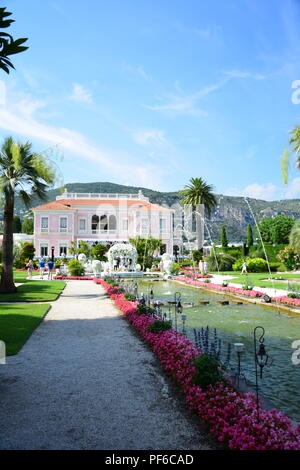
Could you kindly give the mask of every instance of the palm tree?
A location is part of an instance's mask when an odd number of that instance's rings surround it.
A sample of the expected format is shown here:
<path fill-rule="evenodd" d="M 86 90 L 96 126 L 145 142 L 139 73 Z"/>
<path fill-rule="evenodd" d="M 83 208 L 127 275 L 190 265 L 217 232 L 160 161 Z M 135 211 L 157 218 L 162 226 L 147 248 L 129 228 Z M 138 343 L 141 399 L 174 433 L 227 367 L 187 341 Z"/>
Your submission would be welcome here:
<path fill-rule="evenodd" d="M 0 150 L 0 192 L 4 210 L 3 249 L 3 258 L 0 288 L 0 293 L 12 293 L 17 290 L 13 280 L 13 232 L 14 204 L 16 195 L 19 195 L 28 208 L 33 195 L 37 196 L 41 199 L 46 199 L 46 190 L 53 185 L 56 179 L 56 172 L 53 163 L 46 157 L 31 151 L 31 144 L 28 142 L 24 144 L 14 142 L 13 137 L 6 137 Z"/>
<path fill-rule="evenodd" d="M 192 206 L 192 210 L 195 211 L 196 217 L 197 248 L 201 250 L 203 242 L 201 235 L 201 218 L 204 217 L 204 213 L 201 217 L 201 207 L 202 204 L 208 216 L 210 218 L 212 209 L 217 205 L 217 201 L 215 196 L 212 191 L 213 191 L 213 186 L 209 185 L 201 178 L 191 178 L 189 184 L 184 187 L 186 188 L 179 192 L 182 197 L 182 203 L 187 204 Z"/>
<path fill-rule="evenodd" d="M 292 146 L 292 150 L 296 155 L 296 166 L 299 170 L 300 168 L 300 126 L 297 126 L 290 132 L 291 136 L 289 140 L 289 144 Z"/>
<path fill-rule="evenodd" d="M 292 131 L 290 131 L 290 136 L 289 143 L 291 147 L 292 152 L 295 154 L 296 158 L 295 165 L 297 169 L 300 169 L 300 125 L 296 125 Z M 286 184 L 288 183 L 288 174 L 290 159 L 290 154 L 288 150 L 284 150 L 282 155 L 280 159 L 283 183 Z"/>

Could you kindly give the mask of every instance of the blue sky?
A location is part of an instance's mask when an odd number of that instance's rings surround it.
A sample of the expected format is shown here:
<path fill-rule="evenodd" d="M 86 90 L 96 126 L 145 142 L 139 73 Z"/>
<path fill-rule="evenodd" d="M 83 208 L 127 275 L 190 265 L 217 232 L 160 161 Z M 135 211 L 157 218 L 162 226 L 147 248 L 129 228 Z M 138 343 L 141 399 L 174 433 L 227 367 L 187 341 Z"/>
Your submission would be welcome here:
<path fill-rule="evenodd" d="M 0 137 L 12 134 L 19 140 L 31 140 L 35 150 L 51 149 L 64 175 L 65 182 L 107 181 L 167 191 L 180 190 L 191 177 L 201 177 L 214 186 L 216 192 L 231 195 L 244 195 L 268 200 L 300 197 L 300 172 L 291 166 L 288 186 L 282 184 L 279 159 L 287 144 L 289 131 L 300 122 L 300 104 L 292 103 L 292 83 L 300 78 L 300 4 L 299 0 L 96 0 L 44 0 L 38 3 L 34 0 L 10 0 L 6 5 L 16 21 L 10 31 L 17 37 L 28 37 L 29 50 L 14 57 L 15 70 L 8 77 L 2 72 L 2 97 L 0 107 Z"/>

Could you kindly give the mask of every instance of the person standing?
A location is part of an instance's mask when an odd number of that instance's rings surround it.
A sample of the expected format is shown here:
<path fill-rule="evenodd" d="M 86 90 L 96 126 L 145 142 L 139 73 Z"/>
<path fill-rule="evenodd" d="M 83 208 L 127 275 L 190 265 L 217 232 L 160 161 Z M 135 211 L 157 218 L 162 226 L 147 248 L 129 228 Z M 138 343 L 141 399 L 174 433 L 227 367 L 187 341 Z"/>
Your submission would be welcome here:
<path fill-rule="evenodd" d="M 247 265 L 245 259 L 242 265 L 242 271 L 241 272 L 242 274 L 247 273 Z"/>
<path fill-rule="evenodd" d="M 48 268 L 48 280 L 52 280 L 53 269 L 54 267 L 54 263 L 51 258 L 50 260 L 49 258 L 48 264 L 47 262 Z"/>
<path fill-rule="evenodd" d="M 40 279 L 43 279 L 44 278 L 45 266 L 45 261 L 43 257 L 40 260 L 39 264 L 40 272 Z"/>
<path fill-rule="evenodd" d="M 30 259 L 26 266 L 28 273 L 28 278 L 31 279 L 32 279 L 33 265 L 33 261 L 31 260 Z"/>

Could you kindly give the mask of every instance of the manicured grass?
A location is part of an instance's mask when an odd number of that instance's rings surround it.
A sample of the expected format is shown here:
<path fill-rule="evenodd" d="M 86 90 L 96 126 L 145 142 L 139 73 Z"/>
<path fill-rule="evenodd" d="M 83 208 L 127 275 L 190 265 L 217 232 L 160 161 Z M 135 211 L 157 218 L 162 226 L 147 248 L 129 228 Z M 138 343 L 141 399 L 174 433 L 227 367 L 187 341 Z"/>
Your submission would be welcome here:
<path fill-rule="evenodd" d="M 257 287 L 269 287 L 279 289 L 288 290 L 288 282 L 272 281 L 268 281 L 264 280 L 270 278 L 270 272 L 260 273 L 248 273 L 247 275 L 232 271 L 229 271 L 221 273 L 226 275 L 235 276 L 234 278 L 229 280 L 230 283 L 243 284 L 250 281 Z M 272 278 L 295 279 L 300 279 L 300 274 L 295 274 L 291 273 L 281 274 L 274 272 L 272 274 Z"/>
<path fill-rule="evenodd" d="M 49 304 L 34 304 L 29 305 L 0 305 L 0 340 L 4 341 L 6 345 L 6 355 L 13 355 L 17 353 L 41 321 L 50 308 Z"/>
<path fill-rule="evenodd" d="M 26 283 L 30 281 L 26 279 L 28 275 L 27 271 L 18 271 L 14 269 L 14 282 L 17 283 Z M 33 272 L 33 277 L 37 275 L 39 275 L 39 273 L 38 271 L 34 272 L 36 271 Z"/>
<path fill-rule="evenodd" d="M 28 282 L 21 284 L 23 285 L 18 286 L 16 294 L 0 294 L 0 302 L 42 302 L 53 301 L 57 299 L 59 295 L 62 291 L 66 284 L 65 282 L 61 281 L 26 281 Z"/>

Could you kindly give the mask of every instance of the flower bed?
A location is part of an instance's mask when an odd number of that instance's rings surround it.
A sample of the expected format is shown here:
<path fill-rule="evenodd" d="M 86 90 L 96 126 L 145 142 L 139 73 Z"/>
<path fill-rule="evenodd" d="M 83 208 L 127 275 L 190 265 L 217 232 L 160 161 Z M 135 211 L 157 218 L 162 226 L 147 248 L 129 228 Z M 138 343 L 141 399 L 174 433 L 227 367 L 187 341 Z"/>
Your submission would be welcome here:
<path fill-rule="evenodd" d="M 197 286 L 198 285 L 203 287 L 207 287 L 221 291 L 225 292 L 229 292 L 254 298 L 260 298 L 267 294 L 263 292 L 254 290 L 245 290 L 237 287 L 231 286 L 223 286 L 219 284 L 211 283 L 207 283 L 184 276 L 178 276 L 174 279 L 176 280 Z M 282 296 L 278 297 L 270 297 L 271 301 L 293 306 L 298 307 L 300 306 L 300 299 L 295 298 L 291 298 L 287 296 Z"/>
<path fill-rule="evenodd" d="M 207 287 L 226 292 L 230 292 L 247 296 L 254 298 L 258 297 L 262 297 L 265 293 L 259 291 L 249 290 L 242 289 L 237 287 L 229 286 L 224 287 L 219 284 L 211 283 L 206 283 L 200 280 L 196 280 L 189 278 L 185 276 L 178 276 L 174 279 L 188 284 L 197 285 L 204 287 Z"/>
<path fill-rule="evenodd" d="M 212 278 L 213 276 L 209 274 L 203 274 L 199 272 L 195 271 L 192 272 L 184 270 L 180 272 L 185 275 L 187 277 L 191 277 L 196 279 L 197 278 Z"/>
<path fill-rule="evenodd" d="M 185 395 L 188 406 L 197 413 L 200 419 L 207 424 L 212 434 L 230 449 L 251 450 L 300 450 L 300 425 L 294 426 L 289 418 L 275 409 L 267 411 L 259 408 L 260 422 L 257 421 L 256 398 L 254 394 L 244 393 L 234 390 L 232 386 L 225 383 L 219 382 L 205 390 L 193 383 L 196 370 L 194 364 L 194 359 L 202 353 L 192 342 L 183 335 L 172 328 L 160 333 L 149 332 L 148 327 L 156 320 L 152 316 L 138 314 L 138 302 L 126 301 L 123 294 L 112 292 L 112 286 L 101 279 L 94 279 L 94 282 L 103 286 L 119 308 L 151 348 L 159 359 L 162 367 L 169 376 L 180 388 Z"/>
<path fill-rule="evenodd" d="M 94 280 L 94 277 L 82 276 L 70 276 L 57 275 L 53 276 L 53 279 L 60 280 Z"/>

